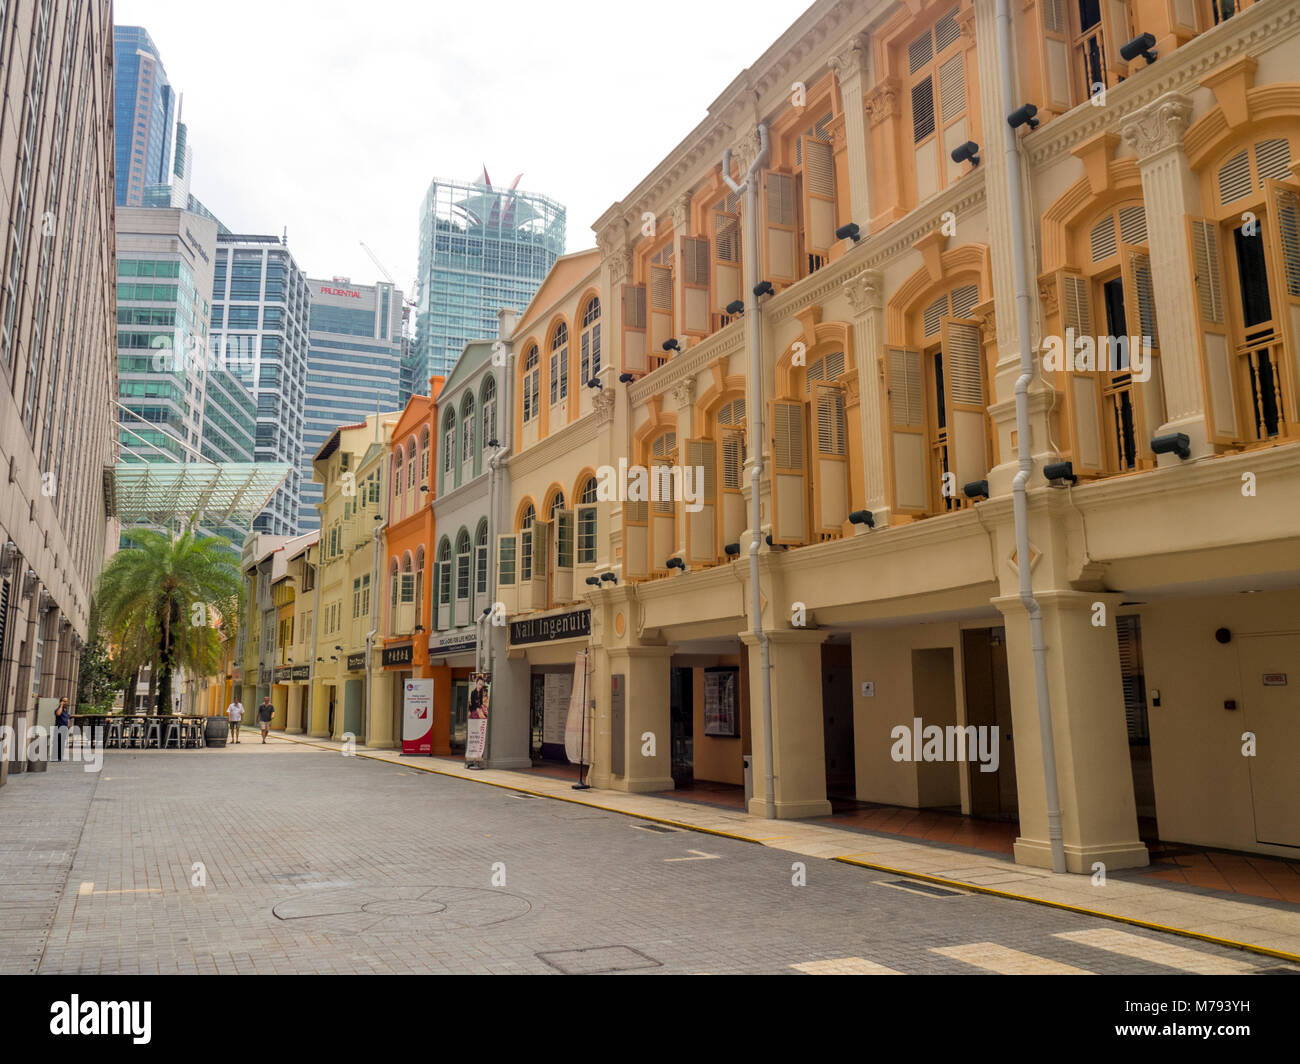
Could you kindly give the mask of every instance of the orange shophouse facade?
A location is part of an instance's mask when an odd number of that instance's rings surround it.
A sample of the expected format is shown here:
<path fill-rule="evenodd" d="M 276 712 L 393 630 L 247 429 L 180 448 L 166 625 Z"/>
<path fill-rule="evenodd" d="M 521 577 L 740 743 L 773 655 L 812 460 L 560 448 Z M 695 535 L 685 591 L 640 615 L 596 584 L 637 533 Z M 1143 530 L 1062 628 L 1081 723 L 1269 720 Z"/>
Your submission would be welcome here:
<path fill-rule="evenodd" d="M 415 678 L 434 679 L 433 754 L 450 756 L 450 705 L 452 669 L 431 667 L 428 648 L 435 522 L 432 504 L 436 487 L 436 400 L 445 378 L 430 377 L 430 395 L 412 395 L 391 436 L 390 482 L 387 487 L 389 519 L 384 567 L 385 610 L 381 625 L 384 636 L 372 712 L 391 712 L 393 747 L 401 748 L 404 680 Z"/>

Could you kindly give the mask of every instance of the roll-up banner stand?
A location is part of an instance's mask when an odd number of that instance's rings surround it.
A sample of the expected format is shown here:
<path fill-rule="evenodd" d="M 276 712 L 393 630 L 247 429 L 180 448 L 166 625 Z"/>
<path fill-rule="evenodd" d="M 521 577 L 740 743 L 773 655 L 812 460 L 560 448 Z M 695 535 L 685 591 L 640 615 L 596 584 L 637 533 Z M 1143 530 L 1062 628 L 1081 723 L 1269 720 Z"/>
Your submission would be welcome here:
<path fill-rule="evenodd" d="M 433 706 L 433 679 L 413 678 L 403 682 L 403 719 L 402 754 L 432 756 Z"/>

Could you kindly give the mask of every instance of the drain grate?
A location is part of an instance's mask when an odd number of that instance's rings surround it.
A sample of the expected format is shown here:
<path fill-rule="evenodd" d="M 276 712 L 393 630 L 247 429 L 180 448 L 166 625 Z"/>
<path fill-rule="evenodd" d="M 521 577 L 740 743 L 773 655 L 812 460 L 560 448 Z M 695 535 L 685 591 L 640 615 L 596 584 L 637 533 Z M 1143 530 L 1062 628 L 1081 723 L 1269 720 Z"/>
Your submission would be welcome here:
<path fill-rule="evenodd" d="M 658 833 L 672 833 L 677 831 L 678 829 L 662 825 L 654 824 L 636 824 L 632 827 L 642 830 Z"/>
<path fill-rule="evenodd" d="M 619 945 L 534 954 L 538 959 L 563 975 L 596 975 L 663 967 L 661 962 L 631 947 Z"/>
<path fill-rule="evenodd" d="M 934 885 L 923 881 L 905 880 L 895 880 L 893 881 L 876 881 L 878 885 L 883 885 L 910 892 L 923 894 L 934 897 L 953 897 L 966 896 L 964 892 Z"/>

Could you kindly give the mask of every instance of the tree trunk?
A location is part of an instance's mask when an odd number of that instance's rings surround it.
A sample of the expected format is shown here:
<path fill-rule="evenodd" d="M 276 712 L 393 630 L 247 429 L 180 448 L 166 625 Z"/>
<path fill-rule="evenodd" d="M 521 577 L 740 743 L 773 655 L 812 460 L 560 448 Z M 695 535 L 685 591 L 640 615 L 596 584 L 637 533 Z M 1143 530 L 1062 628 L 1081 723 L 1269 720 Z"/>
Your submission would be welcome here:
<path fill-rule="evenodd" d="M 160 639 L 159 694 L 156 710 L 157 715 L 170 715 L 172 711 L 172 667 L 171 622 L 174 605 L 170 600 L 165 608 Z"/>

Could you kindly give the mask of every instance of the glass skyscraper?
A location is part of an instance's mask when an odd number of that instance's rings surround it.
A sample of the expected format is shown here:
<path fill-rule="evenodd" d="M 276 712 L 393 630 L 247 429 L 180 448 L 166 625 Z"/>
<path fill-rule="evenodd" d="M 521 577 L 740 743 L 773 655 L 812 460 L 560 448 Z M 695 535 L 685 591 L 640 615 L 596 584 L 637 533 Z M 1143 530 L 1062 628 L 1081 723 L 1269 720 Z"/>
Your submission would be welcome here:
<path fill-rule="evenodd" d="M 547 197 L 510 188 L 495 188 L 485 171 L 478 182 L 432 181 L 422 207 L 419 252 L 419 301 L 415 353 L 424 363 L 423 377 L 448 374 L 467 341 L 497 336 L 497 311 L 504 306 L 522 310 L 532 298 L 551 266 L 565 250 L 565 208 Z"/>
<path fill-rule="evenodd" d="M 143 206 L 146 186 L 170 183 L 172 171 L 172 146 L 173 126 L 176 120 L 176 98 L 168 80 L 159 52 L 147 31 L 143 27 L 114 26 L 114 101 L 115 167 L 115 201 L 117 206 Z"/>
<path fill-rule="evenodd" d="M 291 463 L 293 470 L 252 525 L 255 531 L 278 535 L 297 535 L 300 520 L 301 474 L 307 365 L 307 330 L 311 299 L 305 275 L 279 237 L 218 233 L 212 283 L 212 347 L 218 364 L 232 367 L 256 400 L 255 461 Z"/>
<path fill-rule="evenodd" d="M 323 485 L 312 481 L 312 459 L 338 427 L 364 422 L 368 415 L 401 409 L 400 390 L 403 314 L 403 294 L 391 284 L 359 285 L 338 276 L 329 280 L 308 279 L 311 296 L 307 385 L 303 447 L 299 463 L 302 480 L 302 499 L 298 531 L 305 533 L 319 528 L 319 514 L 315 506 L 323 498 Z"/>

